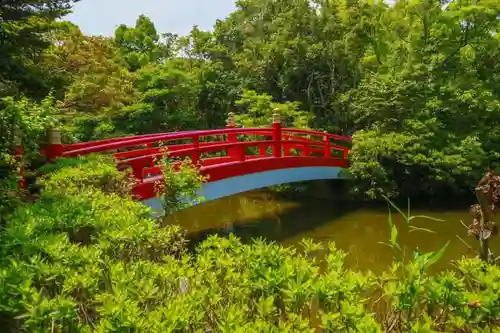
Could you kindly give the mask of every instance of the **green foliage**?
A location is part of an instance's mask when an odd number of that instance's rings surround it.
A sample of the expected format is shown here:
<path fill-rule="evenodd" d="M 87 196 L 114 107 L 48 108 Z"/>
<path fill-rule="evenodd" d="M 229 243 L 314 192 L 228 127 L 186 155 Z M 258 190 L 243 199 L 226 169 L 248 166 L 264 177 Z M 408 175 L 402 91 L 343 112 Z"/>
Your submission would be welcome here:
<path fill-rule="evenodd" d="M 477 4 L 471 1 L 453 1 L 446 7 L 440 7 L 440 2 L 424 1 L 400 1 L 393 7 L 385 10 L 379 23 L 381 31 L 376 34 L 376 41 L 384 43 L 384 59 L 367 70 L 358 86 L 345 94 L 344 103 L 350 107 L 355 125 L 359 130 L 354 137 L 351 172 L 359 182 L 358 191 L 375 197 L 382 193 L 393 195 L 403 194 L 407 196 L 436 195 L 466 192 L 485 169 L 498 158 L 498 146 L 492 142 L 498 142 L 498 131 L 492 124 L 497 121 L 500 109 L 498 98 L 499 67 L 490 62 L 491 57 L 498 57 L 498 16 L 500 8 L 496 1 L 488 1 Z"/>
<path fill-rule="evenodd" d="M 295 102 L 278 103 L 272 102 L 272 96 L 265 94 L 258 94 L 252 90 L 244 90 L 240 99 L 236 101 L 236 105 L 242 106 L 246 108 L 245 112 L 235 117 L 236 122 L 246 127 L 261 127 L 268 126 L 272 123 L 273 113 L 278 112 L 284 125 L 288 127 L 307 128 L 312 116 L 311 114 L 304 111 L 298 110 L 299 103 Z"/>
<path fill-rule="evenodd" d="M 117 128 L 130 133 L 146 133 L 165 132 L 197 127 L 198 115 L 196 111 L 197 103 L 198 86 L 196 73 L 190 73 L 178 68 L 183 65 L 175 62 L 169 62 L 163 65 L 145 67 L 138 72 L 137 90 L 142 94 L 137 103 L 126 106 L 120 112 L 116 114 L 113 120 Z"/>
<path fill-rule="evenodd" d="M 115 32 L 115 42 L 118 46 L 122 55 L 126 62 L 130 70 L 134 71 L 150 63 L 157 63 L 165 60 L 169 55 L 170 51 L 167 45 L 160 43 L 160 37 L 154 25 L 150 19 L 144 15 L 140 15 L 137 20 L 134 28 L 130 28 L 125 25 L 120 25 Z"/>
<path fill-rule="evenodd" d="M 456 269 L 443 272 L 435 276 L 428 275 L 427 268 L 442 255 L 443 251 L 422 254 L 417 251 L 409 262 L 396 261 L 388 271 L 379 276 L 353 271 L 344 267 L 346 254 L 330 243 L 326 250 L 325 264 L 321 267 L 313 254 L 325 250 L 322 245 L 304 239 L 302 251 L 259 240 L 244 245 L 235 237 L 223 238 L 212 236 L 197 247 L 194 253 L 185 252 L 186 241 L 177 226 L 162 227 L 148 217 L 149 209 L 137 202 L 89 186 L 80 188 L 79 192 L 65 191 L 58 187 L 47 187 L 39 201 L 32 205 L 20 207 L 11 216 L 2 234 L 0 252 L 0 300 L 1 324 L 5 332 L 44 332 L 52 330 L 74 332 L 196 332 L 210 330 L 214 332 L 313 332 L 318 325 L 326 332 L 474 332 L 480 329 L 494 329 L 498 320 L 498 289 L 495 282 L 500 275 L 500 270 L 477 259 L 462 259 L 456 263 Z M 55 182 L 68 168 L 52 172 Z M 405 215 L 407 222 L 413 217 Z"/>
<path fill-rule="evenodd" d="M 19 188 L 20 180 L 21 168 L 23 168 L 25 173 L 29 167 L 35 166 L 40 163 L 42 156 L 40 156 L 40 145 L 44 140 L 45 131 L 56 122 L 55 117 L 56 111 L 53 98 L 49 95 L 40 103 L 34 103 L 26 98 L 16 99 L 10 97 L 6 97 L 0 100 L 0 223 L 4 222 L 5 218 L 16 206 L 20 204 L 26 193 Z M 23 148 L 22 156 L 16 156 L 16 155 L 21 144 Z"/>
<path fill-rule="evenodd" d="M 44 72 L 38 68 L 41 53 L 50 45 L 45 35 L 57 26 L 56 20 L 68 13 L 73 3 L 79 0 L 8 0 L 3 2 L 0 11 L 0 32 L 1 36 L 0 53 L 3 57 L 0 61 L 0 90 L 3 98 L 6 92 L 16 93 L 20 90 L 40 98 L 40 90 L 46 93 L 50 90 L 43 78 Z"/>
<path fill-rule="evenodd" d="M 16 99 L 9 97 L 3 98 L 0 102 L 0 152 L 5 153 L 14 154 L 19 144 L 22 144 L 24 152 L 24 159 L 27 164 L 40 158 L 40 145 L 46 140 L 44 139 L 47 129 L 53 127 L 57 122 L 56 116 L 57 110 L 54 104 L 54 99 L 50 94 L 40 103 L 33 103 L 26 98 Z"/>
<path fill-rule="evenodd" d="M 497 153 L 489 150 L 487 138 L 493 133 L 478 134 L 485 128 L 476 121 L 477 128 L 466 126 L 472 119 L 467 120 L 465 113 L 458 114 L 447 105 L 453 102 L 448 95 L 444 101 L 439 97 L 433 97 L 427 100 L 420 97 L 420 93 L 433 96 L 440 96 L 439 91 L 432 91 L 427 83 L 419 82 L 414 77 L 408 80 L 392 79 L 388 82 L 372 81 L 365 83 L 352 94 L 352 107 L 358 117 L 358 122 L 367 128 L 356 132 L 353 138 L 354 143 L 350 156 L 352 163 L 351 172 L 361 184 L 356 190 L 367 193 L 372 197 L 377 197 L 377 192 L 385 193 L 392 196 L 402 193 L 413 197 L 431 194 L 437 195 L 450 191 L 459 194 L 468 190 L 480 176 L 484 167 L 493 160 Z M 413 109 L 412 113 L 405 112 L 406 109 Z M 443 86 L 434 89 L 444 91 Z M 457 120 L 458 116 L 464 119 Z"/>
<path fill-rule="evenodd" d="M 75 26 L 68 24 L 61 27 L 52 37 L 54 44 L 45 54 L 45 66 L 53 71 L 54 75 L 61 83 L 56 92 L 59 101 L 60 119 L 63 133 L 69 141 L 87 140 L 119 135 L 119 129 L 114 128 L 112 118 L 121 115 L 120 110 L 125 106 L 137 101 L 138 93 L 135 84 L 137 78 L 124 67 L 124 61 L 120 57 L 112 39 L 108 38 L 86 36 Z"/>
<path fill-rule="evenodd" d="M 100 155 L 91 155 L 87 157 L 70 159 L 64 158 L 56 160 L 55 164 L 45 166 L 39 171 L 47 173 L 41 181 L 41 183 L 47 192 L 58 192 L 76 195 L 80 192 L 89 188 L 95 190 L 99 190 L 105 193 L 113 193 L 122 197 L 131 197 L 131 191 L 132 181 L 127 173 L 117 170 L 115 161 L 113 157 Z"/>
<path fill-rule="evenodd" d="M 168 216 L 179 210 L 184 209 L 201 202 L 204 199 L 197 193 L 201 190 L 203 182 L 208 179 L 201 175 L 196 165 L 195 166 L 189 158 L 179 162 L 174 162 L 168 158 L 168 154 L 165 150 L 165 157 L 162 162 L 163 178 L 161 182 L 157 184 L 158 192 L 163 203 L 165 216 Z"/>
<path fill-rule="evenodd" d="M 5 217 L 13 211 L 17 206 L 21 204 L 24 195 L 19 186 L 20 177 L 19 176 L 19 164 L 12 155 L 4 153 L 0 153 L 0 226 L 5 222 Z"/>

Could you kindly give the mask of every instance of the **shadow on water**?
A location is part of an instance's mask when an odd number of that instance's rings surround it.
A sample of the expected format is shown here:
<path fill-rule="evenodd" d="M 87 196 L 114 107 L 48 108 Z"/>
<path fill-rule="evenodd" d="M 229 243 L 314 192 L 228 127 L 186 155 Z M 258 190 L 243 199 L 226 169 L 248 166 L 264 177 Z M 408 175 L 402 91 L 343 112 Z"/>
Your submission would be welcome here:
<path fill-rule="evenodd" d="M 204 240 L 211 235 L 228 236 L 231 234 L 238 236 L 243 242 L 248 243 L 253 239 L 262 237 L 270 241 L 282 242 L 286 240 L 300 235 L 306 232 L 310 232 L 319 227 L 331 222 L 328 216 L 335 216 L 340 218 L 353 210 L 353 207 L 340 207 L 332 204 L 326 200 L 318 200 L 315 202 L 307 202 L 290 208 L 282 212 L 264 214 L 263 216 L 247 219 L 242 219 L 235 221 L 231 225 L 219 227 L 211 227 L 206 229 L 194 231 L 189 233 L 189 239 L 193 246 Z M 260 197 L 250 194 L 249 199 L 254 200 Z"/>

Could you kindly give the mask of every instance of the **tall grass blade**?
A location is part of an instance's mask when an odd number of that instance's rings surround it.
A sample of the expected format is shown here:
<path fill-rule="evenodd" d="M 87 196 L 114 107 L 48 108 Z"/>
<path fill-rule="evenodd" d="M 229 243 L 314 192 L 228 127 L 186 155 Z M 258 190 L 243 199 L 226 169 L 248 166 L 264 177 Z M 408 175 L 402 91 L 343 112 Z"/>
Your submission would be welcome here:
<path fill-rule="evenodd" d="M 412 229 L 408 232 L 419 231 L 423 231 L 431 233 L 434 233 L 435 235 L 436 232 L 430 229 L 417 227 L 413 226 L 410 225 L 409 228 Z"/>
<path fill-rule="evenodd" d="M 436 252 L 432 253 L 432 255 L 430 255 L 426 264 L 426 267 L 429 267 L 438 261 L 442 258 L 450 242 L 449 240 L 443 247 Z"/>
<path fill-rule="evenodd" d="M 383 195 L 382 195 L 387 202 L 402 215 L 408 225 L 409 221 L 408 218 L 398 206 L 390 200 L 387 196 Z"/>
<path fill-rule="evenodd" d="M 410 216 L 408 219 L 408 221 L 411 221 L 418 218 L 430 220 L 438 222 L 445 222 L 445 220 L 431 217 L 430 216 L 422 215 L 416 215 L 414 216 Z"/>

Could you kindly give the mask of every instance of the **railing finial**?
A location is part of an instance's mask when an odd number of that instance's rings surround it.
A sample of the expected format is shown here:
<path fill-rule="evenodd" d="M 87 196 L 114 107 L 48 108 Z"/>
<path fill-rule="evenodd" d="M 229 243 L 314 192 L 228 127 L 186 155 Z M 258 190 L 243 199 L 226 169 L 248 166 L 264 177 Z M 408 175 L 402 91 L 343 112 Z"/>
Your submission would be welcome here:
<path fill-rule="evenodd" d="M 47 131 L 47 140 L 48 144 L 61 144 L 61 133 L 59 129 L 56 128 L 52 128 Z"/>
<path fill-rule="evenodd" d="M 226 125 L 229 127 L 234 127 L 236 126 L 234 117 L 234 113 L 233 112 L 229 112 L 228 115 L 226 122 Z"/>
<path fill-rule="evenodd" d="M 280 115 L 279 113 L 279 109 L 277 108 L 276 107 L 273 111 L 272 119 L 273 123 L 274 124 L 281 123 Z"/>
<path fill-rule="evenodd" d="M 54 161 L 56 158 L 61 157 L 64 150 L 64 146 L 62 145 L 61 138 L 61 133 L 59 129 L 54 128 L 47 130 L 47 144 L 45 153 L 48 161 Z"/>

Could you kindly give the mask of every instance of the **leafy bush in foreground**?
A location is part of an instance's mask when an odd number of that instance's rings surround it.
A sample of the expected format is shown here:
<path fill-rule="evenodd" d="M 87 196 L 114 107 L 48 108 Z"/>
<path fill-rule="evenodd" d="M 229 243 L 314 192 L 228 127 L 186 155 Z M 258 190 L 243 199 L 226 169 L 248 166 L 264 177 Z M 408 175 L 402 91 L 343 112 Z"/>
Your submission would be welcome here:
<path fill-rule="evenodd" d="M 41 172 L 48 174 L 41 182 L 48 192 L 57 193 L 67 192 L 76 194 L 81 190 L 89 187 L 100 190 L 105 193 L 113 193 L 125 197 L 130 197 L 132 181 L 127 173 L 117 170 L 113 156 L 97 155 L 91 155 L 84 157 L 58 159 L 55 164 L 49 164 L 40 169 Z"/>
<path fill-rule="evenodd" d="M 406 263 L 398 259 L 383 275 L 356 272 L 344 267 L 345 253 L 329 243 L 323 268 L 313 254 L 322 247 L 309 241 L 303 241 L 303 251 L 257 240 L 250 244 L 243 244 L 236 237 L 222 238 L 214 236 L 200 244 L 194 253 L 188 253 L 182 231 L 176 226 L 161 227 L 149 217 L 149 209 L 127 197 L 101 191 L 97 186 L 81 183 L 74 186 L 79 191 L 63 191 L 56 185 L 62 174 L 77 174 L 79 166 L 59 170 L 46 180 L 46 187 L 37 203 L 17 209 L 9 218 L 0 240 L 0 326 L 3 332 L 310 332 L 321 326 L 324 332 L 498 332 L 497 324 L 500 316 L 500 268 L 487 265 L 478 259 L 462 259 L 456 263 L 456 268 L 432 277 L 426 273 L 428 267 L 438 258 L 439 254 L 414 252 L 413 260 Z M 396 246 L 397 230 L 393 229 L 390 245 Z"/>

